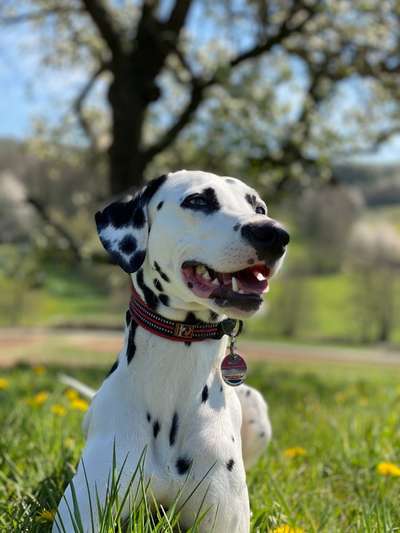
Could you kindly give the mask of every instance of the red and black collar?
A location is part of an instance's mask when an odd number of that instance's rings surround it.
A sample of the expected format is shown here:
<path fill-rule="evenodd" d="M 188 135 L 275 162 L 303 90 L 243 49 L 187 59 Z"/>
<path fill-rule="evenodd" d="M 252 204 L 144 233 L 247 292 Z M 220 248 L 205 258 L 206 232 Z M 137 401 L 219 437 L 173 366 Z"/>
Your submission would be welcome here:
<path fill-rule="evenodd" d="M 132 319 L 143 328 L 156 335 L 172 341 L 181 342 L 197 342 L 209 339 L 221 339 L 225 334 L 230 336 L 239 325 L 239 330 L 236 335 L 240 333 L 242 322 L 234 319 L 226 319 L 220 322 L 201 322 L 198 324 L 191 324 L 184 322 L 171 320 L 161 316 L 151 309 L 141 298 L 132 284 L 132 290 L 129 308 Z"/>

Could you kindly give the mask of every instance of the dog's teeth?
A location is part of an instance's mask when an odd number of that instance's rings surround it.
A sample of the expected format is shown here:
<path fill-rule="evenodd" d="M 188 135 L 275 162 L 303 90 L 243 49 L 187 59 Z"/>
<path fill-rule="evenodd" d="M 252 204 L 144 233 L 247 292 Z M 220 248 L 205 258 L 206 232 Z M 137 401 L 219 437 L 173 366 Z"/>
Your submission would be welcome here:
<path fill-rule="evenodd" d="M 211 277 L 209 273 L 208 272 L 207 270 L 203 275 L 202 277 L 206 280 L 209 281 L 211 281 Z"/>
<path fill-rule="evenodd" d="M 207 271 L 204 265 L 198 265 L 196 269 L 197 274 L 204 276 L 204 275 Z"/>
<path fill-rule="evenodd" d="M 238 284 L 237 280 L 233 275 L 232 277 L 232 287 L 233 291 L 237 292 L 238 290 Z"/>
<path fill-rule="evenodd" d="M 216 278 L 212 281 L 212 285 L 218 287 L 220 285 L 218 279 Z"/>

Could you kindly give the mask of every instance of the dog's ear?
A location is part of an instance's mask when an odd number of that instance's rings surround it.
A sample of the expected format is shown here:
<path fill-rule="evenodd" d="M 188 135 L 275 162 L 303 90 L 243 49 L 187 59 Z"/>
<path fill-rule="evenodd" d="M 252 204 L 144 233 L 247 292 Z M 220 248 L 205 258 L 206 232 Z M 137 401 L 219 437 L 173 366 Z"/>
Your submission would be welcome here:
<path fill-rule="evenodd" d="M 135 273 L 143 263 L 146 254 L 149 226 L 147 208 L 149 202 L 167 177 L 162 176 L 150 182 L 133 197 L 129 197 L 112 203 L 102 210 L 96 213 L 95 218 L 98 234 L 101 242 L 114 261 L 128 273 Z"/>

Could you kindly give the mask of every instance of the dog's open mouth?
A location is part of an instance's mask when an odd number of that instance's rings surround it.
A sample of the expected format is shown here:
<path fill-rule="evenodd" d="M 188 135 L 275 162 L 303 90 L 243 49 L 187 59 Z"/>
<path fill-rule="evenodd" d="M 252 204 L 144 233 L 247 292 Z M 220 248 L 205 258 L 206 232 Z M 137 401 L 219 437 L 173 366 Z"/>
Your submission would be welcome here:
<path fill-rule="evenodd" d="M 202 298 L 214 299 L 216 304 L 221 307 L 236 307 L 246 311 L 250 311 L 258 309 L 262 300 L 262 294 L 266 292 L 268 288 L 268 279 L 271 274 L 271 270 L 263 263 L 258 264 L 235 272 L 228 273 L 218 272 L 204 264 L 194 261 L 185 261 L 182 266 L 182 272 L 186 285 L 191 289 L 193 293 Z"/>

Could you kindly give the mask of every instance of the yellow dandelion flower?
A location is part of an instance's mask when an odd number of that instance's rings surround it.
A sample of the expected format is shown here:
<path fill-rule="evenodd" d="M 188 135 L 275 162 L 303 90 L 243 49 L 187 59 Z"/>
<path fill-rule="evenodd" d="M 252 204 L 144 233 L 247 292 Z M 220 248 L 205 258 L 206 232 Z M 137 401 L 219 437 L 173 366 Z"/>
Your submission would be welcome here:
<path fill-rule="evenodd" d="M 78 392 L 73 389 L 67 389 L 65 392 L 65 396 L 69 399 L 67 400 L 73 401 L 80 398 Z"/>
<path fill-rule="evenodd" d="M 75 440 L 73 438 L 69 437 L 67 437 L 64 441 L 64 445 L 66 448 L 73 449 L 75 446 Z"/>
<path fill-rule="evenodd" d="M 59 404 L 54 404 L 51 408 L 52 413 L 58 416 L 65 416 L 67 412 L 67 410 L 63 405 Z"/>
<path fill-rule="evenodd" d="M 45 367 L 41 365 L 37 365 L 39 366 L 34 366 L 33 369 L 32 369 L 35 374 L 41 376 L 39 375 L 43 375 L 46 371 Z"/>
<path fill-rule="evenodd" d="M 377 470 L 380 475 L 400 477 L 400 467 L 394 463 L 382 462 L 377 465 Z"/>
<path fill-rule="evenodd" d="M 287 458 L 292 458 L 300 456 L 304 456 L 307 453 L 305 449 L 301 447 L 293 447 L 291 448 L 286 449 L 283 451 L 283 455 Z"/>
<path fill-rule="evenodd" d="M 9 386 L 9 380 L 8 380 L 4 378 L 0 378 L 0 390 L 4 390 L 8 388 Z"/>
<path fill-rule="evenodd" d="M 38 520 L 41 522 L 53 522 L 56 514 L 56 511 L 54 510 L 49 510 L 45 509 L 38 514 Z"/>
<path fill-rule="evenodd" d="M 286 524 L 285 525 L 281 525 L 275 528 L 270 532 L 272 533 L 304 533 L 304 531 L 302 528 L 292 527 Z"/>
<path fill-rule="evenodd" d="M 46 402 L 48 398 L 49 394 L 47 392 L 43 391 L 38 393 L 33 397 L 27 400 L 28 405 L 35 406 L 40 406 Z"/>
<path fill-rule="evenodd" d="M 85 410 L 86 412 L 89 406 L 88 402 L 79 398 L 72 401 L 71 402 L 71 407 L 76 410 L 84 412 Z"/>

